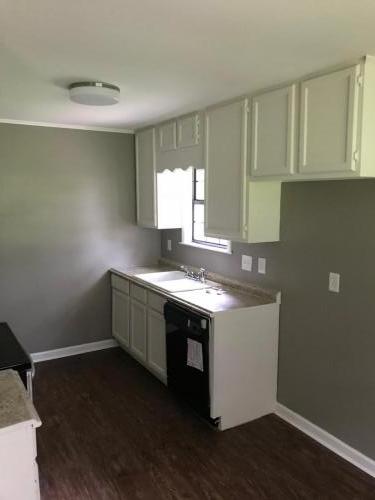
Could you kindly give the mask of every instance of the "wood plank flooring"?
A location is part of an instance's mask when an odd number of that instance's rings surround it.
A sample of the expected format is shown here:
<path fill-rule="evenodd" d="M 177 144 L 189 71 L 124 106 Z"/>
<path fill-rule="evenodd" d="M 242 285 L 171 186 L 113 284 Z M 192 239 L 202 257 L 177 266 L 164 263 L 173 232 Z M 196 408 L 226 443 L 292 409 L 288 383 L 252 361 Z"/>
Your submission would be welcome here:
<path fill-rule="evenodd" d="M 198 499 L 228 500 L 359 499 L 375 499 L 375 480 L 350 465 L 277 417 L 272 415 L 222 433 L 213 431 L 186 407 L 174 398 L 165 387 L 119 348 L 41 363 L 36 366 L 35 403 L 44 425 L 38 430 L 38 456 L 42 500 L 135 500 L 163 500 Z"/>

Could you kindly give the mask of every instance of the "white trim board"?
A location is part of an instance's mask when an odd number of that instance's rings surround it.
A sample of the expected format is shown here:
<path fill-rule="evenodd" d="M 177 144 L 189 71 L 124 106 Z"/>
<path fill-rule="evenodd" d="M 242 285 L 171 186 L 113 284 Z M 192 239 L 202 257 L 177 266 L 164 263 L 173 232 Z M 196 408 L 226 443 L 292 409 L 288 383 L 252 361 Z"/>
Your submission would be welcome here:
<path fill-rule="evenodd" d="M 334 436 L 283 405 L 279 403 L 276 403 L 275 413 L 281 418 L 300 430 L 321 444 L 371 476 L 375 477 L 375 461 L 350 446 Z"/>
<path fill-rule="evenodd" d="M 131 134 L 135 133 L 133 129 L 128 129 L 114 128 L 94 126 L 75 125 L 71 124 L 66 124 L 47 122 L 41 122 L 20 120 L 10 119 L 4 119 L 0 118 L 0 123 L 5 124 L 23 125 L 32 126 L 37 126 L 51 128 L 58 128 L 73 129 L 90 131 L 107 132 L 116 133 Z"/>
<path fill-rule="evenodd" d="M 32 360 L 36 363 L 49 360 L 61 358 L 94 351 L 117 347 L 118 345 L 117 341 L 113 339 L 108 339 L 100 341 L 77 345 L 51 350 L 36 353 L 32 353 L 31 356 Z"/>

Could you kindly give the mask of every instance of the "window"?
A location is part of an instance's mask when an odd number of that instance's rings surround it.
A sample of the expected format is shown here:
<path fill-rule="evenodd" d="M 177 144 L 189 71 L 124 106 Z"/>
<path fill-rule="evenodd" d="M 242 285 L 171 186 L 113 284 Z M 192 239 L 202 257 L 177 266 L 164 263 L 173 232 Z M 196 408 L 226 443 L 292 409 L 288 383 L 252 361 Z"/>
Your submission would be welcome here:
<path fill-rule="evenodd" d="M 191 177 L 192 181 L 192 186 L 190 202 L 191 209 L 187 211 L 185 218 L 186 222 L 183 229 L 183 243 L 205 247 L 214 250 L 226 252 L 230 252 L 230 242 L 224 239 L 205 236 L 204 231 L 204 195 L 205 197 L 204 177 L 205 171 L 202 169 L 197 169 L 193 168 Z"/>

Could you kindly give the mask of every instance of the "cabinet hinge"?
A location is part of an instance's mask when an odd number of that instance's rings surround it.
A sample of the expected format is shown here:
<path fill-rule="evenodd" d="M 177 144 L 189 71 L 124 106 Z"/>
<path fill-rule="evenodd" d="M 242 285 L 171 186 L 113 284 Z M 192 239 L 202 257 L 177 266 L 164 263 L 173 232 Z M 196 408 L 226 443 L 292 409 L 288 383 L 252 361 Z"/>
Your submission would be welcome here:
<path fill-rule="evenodd" d="M 359 154 L 358 150 L 355 150 L 353 153 L 353 160 L 356 162 L 360 161 L 359 160 Z"/>
<path fill-rule="evenodd" d="M 357 84 L 360 88 L 363 84 L 363 75 L 361 74 L 357 76 Z"/>

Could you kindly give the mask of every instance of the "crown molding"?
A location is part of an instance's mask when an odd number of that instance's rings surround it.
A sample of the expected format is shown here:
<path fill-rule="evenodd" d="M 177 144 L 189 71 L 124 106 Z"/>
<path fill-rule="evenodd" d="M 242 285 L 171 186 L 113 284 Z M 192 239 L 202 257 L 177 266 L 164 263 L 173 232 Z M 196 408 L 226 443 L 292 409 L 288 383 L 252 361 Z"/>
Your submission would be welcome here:
<path fill-rule="evenodd" d="M 8 119 L 4 119 L 0 118 L 0 124 L 11 124 L 18 125 L 35 126 L 51 128 L 58 128 L 71 129 L 91 131 L 116 133 L 131 134 L 135 133 L 133 129 L 125 129 L 115 128 L 101 127 L 91 126 L 77 125 L 56 123 L 44 122 L 31 121 Z"/>

